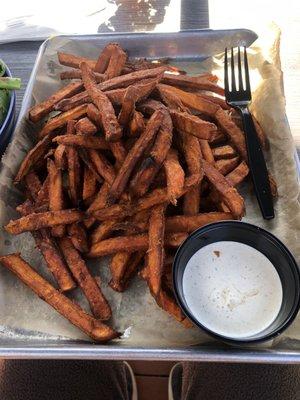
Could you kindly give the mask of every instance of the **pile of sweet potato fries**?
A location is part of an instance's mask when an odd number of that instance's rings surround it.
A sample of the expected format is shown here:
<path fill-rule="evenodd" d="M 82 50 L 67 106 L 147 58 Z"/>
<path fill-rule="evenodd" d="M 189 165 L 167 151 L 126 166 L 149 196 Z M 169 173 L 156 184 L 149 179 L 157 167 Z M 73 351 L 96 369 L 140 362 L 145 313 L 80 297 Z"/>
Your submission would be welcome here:
<path fill-rule="evenodd" d="M 110 255 L 111 289 L 122 292 L 126 290 L 132 279 L 137 274 L 147 282 L 149 289 L 157 304 L 186 326 L 190 325 L 176 303 L 172 286 L 172 260 L 177 247 L 186 239 L 189 233 L 206 224 L 222 220 L 241 219 L 245 211 L 244 200 L 236 188 L 248 176 L 247 153 L 244 136 L 238 115 L 225 102 L 223 89 L 217 85 L 217 77 L 209 73 L 198 76 L 189 76 L 177 68 L 160 61 L 152 62 L 143 59 L 129 60 L 126 53 L 118 44 L 112 43 L 105 47 L 97 60 L 88 59 L 70 54 L 58 53 L 58 59 L 61 64 L 72 68 L 61 73 L 61 79 L 71 79 L 70 83 L 30 110 L 29 119 L 40 127 L 37 144 L 27 153 L 14 181 L 24 189 L 26 200 L 16 208 L 22 217 L 9 222 L 4 228 L 11 234 L 31 233 L 57 283 L 56 290 L 16 253 L 0 257 L 0 262 L 14 273 L 38 295 L 74 324 L 96 341 L 107 341 L 120 335 L 102 321 L 110 320 L 112 311 L 101 290 L 101 285 L 91 274 L 84 259 Z M 88 314 L 64 294 L 79 285 L 89 303 L 92 315 Z M 264 148 L 268 142 L 256 119 L 257 132 Z M 276 183 L 271 179 L 273 193 L 276 194 Z M 52 116 L 54 109 L 60 113 Z"/>

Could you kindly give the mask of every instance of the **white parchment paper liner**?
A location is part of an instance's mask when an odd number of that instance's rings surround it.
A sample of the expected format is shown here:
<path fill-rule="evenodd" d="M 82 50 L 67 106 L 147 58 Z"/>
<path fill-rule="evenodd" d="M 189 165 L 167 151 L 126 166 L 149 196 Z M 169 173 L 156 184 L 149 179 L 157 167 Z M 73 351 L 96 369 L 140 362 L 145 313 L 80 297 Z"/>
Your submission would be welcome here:
<path fill-rule="evenodd" d="M 247 214 L 244 220 L 265 228 L 280 238 L 289 247 L 299 263 L 300 255 L 300 215 L 298 174 L 294 158 L 295 148 L 285 113 L 285 100 L 283 90 L 279 51 L 279 31 L 268 30 L 249 50 L 253 96 L 252 109 L 268 136 L 270 143 L 270 151 L 268 155 L 268 165 L 278 184 L 279 196 L 275 206 L 276 216 L 274 221 L 266 222 L 262 218 L 249 183 L 240 189 L 246 198 L 246 206 Z M 176 346 L 201 343 L 210 339 L 196 328 L 186 329 L 157 307 L 149 293 L 144 282 L 136 278 L 130 288 L 123 294 L 115 292 L 108 287 L 109 275 L 107 258 L 93 261 L 89 265 L 94 274 L 101 277 L 103 290 L 112 306 L 114 316 L 112 323 L 118 330 L 126 332 L 120 344 L 129 345 L 160 346 Z M 27 338 L 37 340 L 42 339 L 50 341 L 87 339 L 84 335 L 59 315 L 49 306 L 38 298 L 4 268 L 0 268 L 0 337 Z M 7 223 L 10 219 L 18 217 L 15 207 L 22 201 L 24 195 L 13 185 L 12 180 L 25 153 L 34 144 L 36 128 L 23 119 L 20 123 L 2 161 L 0 173 L 0 225 Z M 49 42 L 38 69 L 32 95 L 35 102 L 40 102 L 62 86 L 58 75 L 63 68 L 57 62 L 56 51 L 60 50 L 94 58 L 98 55 L 100 49 L 93 44 L 89 46 L 81 42 L 58 37 Z M 1 228 L 0 233 L 0 253 L 21 252 L 23 257 L 44 276 L 52 280 L 30 234 L 24 234 L 14 237 L 9 235 Z M 202 70 L 210 69 L 222 78 L 223 72 L 222 56 L 218 56 L 201 64 L 179 63 L 191 73 L 198 73 Z M 300 339 L 300 316 L 292 325 L 276 342 L 288 339 Z M 88 306 L 78 290 L 74 296 L 84 307 Z"/>

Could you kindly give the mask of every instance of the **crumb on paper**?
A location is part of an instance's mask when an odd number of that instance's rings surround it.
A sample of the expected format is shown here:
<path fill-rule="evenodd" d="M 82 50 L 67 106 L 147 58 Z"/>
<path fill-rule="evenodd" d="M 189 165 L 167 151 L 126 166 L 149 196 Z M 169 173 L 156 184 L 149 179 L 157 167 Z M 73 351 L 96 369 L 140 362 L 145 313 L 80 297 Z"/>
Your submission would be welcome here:
<path fill-rule="evenodd" d="M 213 253 L 218 257 L 220 257 L 220 251 L 216 250 L 214 250 Z"/>

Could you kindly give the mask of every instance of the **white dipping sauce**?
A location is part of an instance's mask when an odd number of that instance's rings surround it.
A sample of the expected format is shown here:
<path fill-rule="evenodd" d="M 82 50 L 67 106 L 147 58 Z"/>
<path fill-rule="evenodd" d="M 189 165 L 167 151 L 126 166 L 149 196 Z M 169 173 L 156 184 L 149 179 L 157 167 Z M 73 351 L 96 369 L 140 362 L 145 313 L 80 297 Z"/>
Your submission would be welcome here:
<path fill-rule="evenodd" d="M 183 293 L 190 311 L 199 322 L 211 331 L 230 338 L 246 338 L 261 332 L 273 322 L 278 314 L 282 303 L 282 285 L 276 269 L 266 256 L 250 246 L 238 242 L 228 241 L 220 241 L 206 246 L 200 249 L 190 258 L 185 269 L 183 277 Z"/>

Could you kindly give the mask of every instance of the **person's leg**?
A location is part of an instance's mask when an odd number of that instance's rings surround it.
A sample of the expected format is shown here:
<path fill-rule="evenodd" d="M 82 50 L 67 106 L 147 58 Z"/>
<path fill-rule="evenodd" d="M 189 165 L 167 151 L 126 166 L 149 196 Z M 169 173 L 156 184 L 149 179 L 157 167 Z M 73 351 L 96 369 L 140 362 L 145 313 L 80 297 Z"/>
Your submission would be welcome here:
<path fill-rule="evenodd" d="M 123 362 L 111 361 L 84 361 L 70 360 L 66 361 L 54 360 L 0 360 L 0 400 L 7 400 L 107 400 L 130 400 L 131 398 L 128 382 L 131 382 L 126 366 Z"/>
<path fill-rule="evenodd" d="M 173 381 L 178 380 L 181 384 L 176 388 L 175 382 L 173 382 L 173 396 L 174 400 L 245 400 L 300 400 L 300 366 L 286 365 L 250 364 L 232 364 L 198 363 L 187 362 L 177 366 L 174 371 Z"/>

